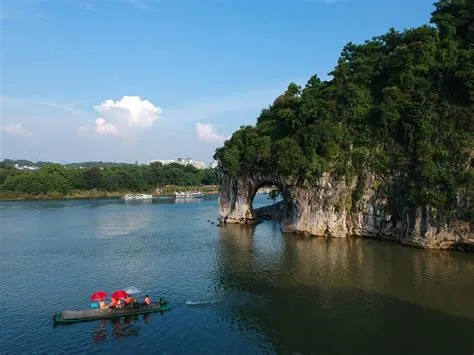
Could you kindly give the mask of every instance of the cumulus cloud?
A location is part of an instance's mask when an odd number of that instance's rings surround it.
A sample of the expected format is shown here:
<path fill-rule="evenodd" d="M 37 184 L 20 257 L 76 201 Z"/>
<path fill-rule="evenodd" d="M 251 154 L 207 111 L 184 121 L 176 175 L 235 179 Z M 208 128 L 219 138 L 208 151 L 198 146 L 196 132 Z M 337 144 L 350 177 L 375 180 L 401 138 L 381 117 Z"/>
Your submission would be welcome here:
<path fill-rule="evenodd" d="M 120 100 L 116 101 L 109 99 L 94 107 L 97 112 L 101 114 L 103 119 L 116 123 L 117 122 L 125 123 L 131 126 L 146 128 L 151 127 L 156 120 L 158 120 L 162 112 L 161 108 L 154 105 L 149 101 L 145 99 L 142 99 L 138 96 L 123 96 Z"/>
<path fill-rule="evenodd" d="M 124 96 L 119 100 L 115 101 L 111 99 L 107 99 L 99 105 L 94 106 L 95 111 L 101 115 L 93 122 L 78 128 L 79 133 L 85 133 L 94 132 L 102 136 L 107 135 L 119 135 L 124 137 L 136 130 L 150 128 L 161 116 L 162 110 L 149 101 L 138 96 Z"/>
<path fill-rule="evenodd" d="M 112 124 L 111 123 L 107 123 L 103 118 L 99 118 L 95 120 L 95 126 L 96 130 L 99 134 L 104 135 L 110 134 L 117 135 L 118 131 L 116 127 Z"/>
<path fill-rule="evenodd" d="M 105 119 L 104 119 L 100 117 L 95 120 L 94 123 L 90 122 L 87 124 L 79 127 L 78 130 L 79 133 L 84 134 L 93 133 L 93 132 L 102 136 L 109 135 L 118 135 L 119 133 L 118 129 L 111 123 L 110 122 L 106 122 Z"/>
<path fill-rule="evenodd" d="M 18 123 L 19 124 L 13 124 L 4 126 L 3 128 L 3 132 L 10 135 L 20 137 L 25 137 L 32 136 L 32 134 L 24 128 L 22 124 Z"/>
<path fill-rule="evenodd" d="M 226 140 L 230 138 L 220 134 L 219 134 L 213 125 L 209 123 L 205 124 L 201 123 L 197 123 L 196 125 L 196 129 L 199 139 L 203 141 L 208 142 L 223 144 L 223 143 Z"/>

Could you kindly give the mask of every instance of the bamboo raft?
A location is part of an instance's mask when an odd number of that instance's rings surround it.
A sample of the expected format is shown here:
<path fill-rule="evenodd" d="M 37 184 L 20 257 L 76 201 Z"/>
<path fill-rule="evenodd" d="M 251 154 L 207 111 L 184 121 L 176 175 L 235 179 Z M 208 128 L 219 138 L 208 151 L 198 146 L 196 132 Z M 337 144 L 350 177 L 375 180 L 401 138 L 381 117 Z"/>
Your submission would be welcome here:
<path fill-rule="evenodd" d="M 156 312 L 163 312 L 171 309 L 170 305 L 166 303 L 162 304 L 159 302 L 153 302 L 149 305 L 145 306 L 141 305 L 137 307 L 126 307 L 118 309 L 109 309 L 103 310 L 97 309 L 77 310 L 79 311 L 65 310 L 55 314 L 53 318 L 55 323 L 73 323 L 87 321 L 120 317 L 131 315 L 135 315 Z"/>

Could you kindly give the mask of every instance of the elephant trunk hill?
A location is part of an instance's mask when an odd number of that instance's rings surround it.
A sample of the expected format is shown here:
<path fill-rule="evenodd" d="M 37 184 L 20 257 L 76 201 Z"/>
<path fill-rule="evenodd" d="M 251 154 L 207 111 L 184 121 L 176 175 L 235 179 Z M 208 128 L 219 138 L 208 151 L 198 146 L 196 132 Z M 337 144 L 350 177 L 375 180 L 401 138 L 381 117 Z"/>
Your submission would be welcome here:
<path fill-rule="evenodd" d="M 474 3 L 462 0 L 444 0 L 436 3 L 430 24 L 401 32 L 391 29 L 386 33 L 358 45 L 350 43 L 345 46 L 335 68 L 330 74 L 330 80 L 322 81 L 316 76 L 311 77 L 304 88 L 293 83 L 268 107 L 262 110 L 255 126 L 243 126 L 216 152 L 221 180 L 220 218 L 224 222 L 252 223 L 259 219 L 251 201 L 261 186 L 276 185 L 283 197 L 282 230 L 311 235 L 336 237 L 365 236 L 385 238 L 425 248 L 474 250 Z"/>

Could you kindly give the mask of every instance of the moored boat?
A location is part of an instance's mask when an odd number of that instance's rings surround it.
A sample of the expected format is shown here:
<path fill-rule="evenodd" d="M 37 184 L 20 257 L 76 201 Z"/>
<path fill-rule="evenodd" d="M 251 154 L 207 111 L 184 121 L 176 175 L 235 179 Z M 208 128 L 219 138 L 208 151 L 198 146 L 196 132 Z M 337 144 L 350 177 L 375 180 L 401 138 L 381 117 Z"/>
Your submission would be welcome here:
<path fill-rule="evenodd" d="M 199 198 L 204 197 L 204 194 L 202 192 L 198 191 L 199 192 L 176 192 L 175 191 L 174 196 L 176 199 L 185 198 Z"/>
<path fill-rule="evenodd" d="M 63 324 L 80 322 L 112 318 L 156 312 L 163 312 L 171 309 L 170 305 L 166 302 L 164 304 L 160 304 L 160 302 L 153 302 L 149 305 L 145 306 L 141 305 L 138 307 L 126 307 L 119 309 L 108 309 L 104 310 L 96 309 L 91 309 L 75 311 L 71 310 L 65 310 L 55 314 L 53 318 L 55 323 L 63 323 Z"/>
<path fill-rule="evenodd" d="M 127 194 L 123 196 L 123 199 L 127 201 L 136 200 L 149 200 L 153 198 L 154 197 L 150 194 Z"/>

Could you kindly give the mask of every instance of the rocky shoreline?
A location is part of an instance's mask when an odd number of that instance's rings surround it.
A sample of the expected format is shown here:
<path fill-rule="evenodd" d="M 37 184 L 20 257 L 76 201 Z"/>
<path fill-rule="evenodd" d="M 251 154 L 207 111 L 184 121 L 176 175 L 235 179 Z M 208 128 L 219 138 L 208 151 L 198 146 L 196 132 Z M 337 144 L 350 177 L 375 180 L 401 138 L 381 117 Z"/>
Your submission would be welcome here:
<path fill-rule="evenodd" d="M 294 180 L 277 175 L 254 174 L 240 177 L 232 177 L 223 173 L 220 194 L 219 217 L 221 223 L 256 223 L 263 218 L 280 218 L 283 232 L 307 235 L 341 238 L 352 237 L 370 237 L 394 241 L 406 245 L 427 249 L 436 249 L 474 251 L 474 239 L 473 226 L 467 222 L 443 216 L 437 211 L 429 206 L 413 207 L 405 205 L 394 193 L 388 197 L 380 191 L 394 186 L 394 180 L 383 180 L 374 174 L 355 178 L 349 182 L 339 180 L 330 174 L 324 174 L 315 185 L 308 186 Z M 277 185 L 284 199 L 278 211 L 274 207 L 254 210 L 251 205 L 258 188 L 268 185 Z"/>

